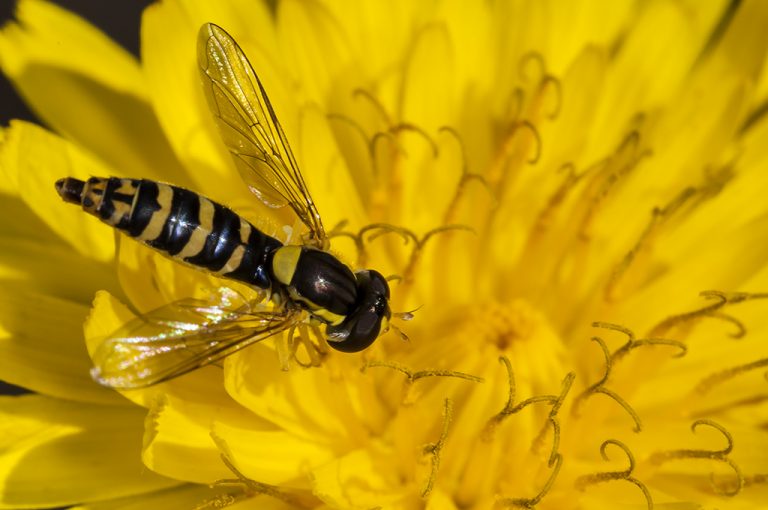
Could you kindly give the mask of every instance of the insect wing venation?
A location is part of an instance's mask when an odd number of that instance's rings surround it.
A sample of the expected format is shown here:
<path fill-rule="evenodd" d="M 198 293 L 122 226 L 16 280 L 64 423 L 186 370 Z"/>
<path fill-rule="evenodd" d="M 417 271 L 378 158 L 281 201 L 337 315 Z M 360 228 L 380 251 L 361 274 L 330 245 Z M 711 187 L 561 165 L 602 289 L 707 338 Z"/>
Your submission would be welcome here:
<path fill-rule="evenodd" d="M 130 321 L 98 346 L 93 355 L 94 368 L 91 373 L 96 381 L 106 386 L 122 389 L 142 388 L 180 376 L 198 368 L 214 363 L 252 344 L 285 330 L 298 321 L 300 315 L 288 310 L 270 311 L 258 304 L 254 310 L 249 307 L 231 307 L 198 300 L 185 299 L 168 304 Z"/>
<path fill-rule="evenodd" d="M 214 302 L 187 299 L 171 303 L 136 318 L 99 344 L 92 356 L 95 367 L 91 375 L 100 383 L 114 388 L 129 389 L 145 387 L 177 377 L 196 369 L 219 361 L 239 350 L 294 326 L 302 319 L 302 313 L 296 307 L 284 307 L 271 310 L 260 304 L 245 303 L 233 304 L 226 299 Z M 198 38 L 198 60 L 205 96 L 224 142 L 241 176 L 254 194 L 269 206 L 278 207 L 289 205 L 309 230 L 308 242 L 325 249 L 328 241 L 322 222 L 279 121 L 259 79 L 244 53 L 230 35 L 216 25 L 206 24 L 201 27 Z"/>
<path fill-rule="evenodd" d="M 230 35 L 216 25 L 206 24 L 201 27 L 198 39 L 198 58 L 205 96 L 217 122 L 223 141 L 233 158 L 238 171 L 251 190 L 266 204 L 275 207 L 290 205 L 299 218 L 311 231 L 311 239 L 320 246 L 324 246 L 327 240 L 320 216 L 308 190 L 286 137 L 259 79 L 244 53 Z"/>

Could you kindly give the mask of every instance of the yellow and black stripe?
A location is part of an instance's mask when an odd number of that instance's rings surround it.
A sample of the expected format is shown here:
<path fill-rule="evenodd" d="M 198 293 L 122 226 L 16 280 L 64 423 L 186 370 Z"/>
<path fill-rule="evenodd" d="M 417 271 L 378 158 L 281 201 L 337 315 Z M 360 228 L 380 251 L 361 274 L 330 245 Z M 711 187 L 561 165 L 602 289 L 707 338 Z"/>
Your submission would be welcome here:
<path fill-rule="evenodd" d="M 107 224 L 181 262 L 264 289 L 271 289 L 275 298 L 302 308 L 319 321 L 325 323 L 329 344 L 340 352 L 357 352 L 369 346 L 388 325 L 390 315 L 388 282 L 375 270 L 361 270 L 354 273 L 331 253 L 309 246 L 285 246 L 279 241 L 263 233 L 231 210 L 192 191 L 150 180 L 92 177 L 86 181 L 70 178 L 61 179 L 55 183 L 57 191 L 66 202 L 75 203 Z"/>
<path fill-rule="evenodd" d="M 270 263 L 273 252 L 283 245 L 279 241 L 263 233 L 231 210 L 196 193 L 185 189 L 149 180 L 93 177 L 85 181 L 69 178 L 58 180 L 56 189 L 65 201 L 80 204 L 85 211 L 142 242 L 176 259 L 220 275 L 263 288 L 270 288 L 272 284 Z"/>
<path fill-rule="evenodd" d="M 355 307 L 357 296 L 356 279 L 350 269 L 329 253 L 307 246 L 284 246 L 275 251 L 272 261 L 271 270 L 275 281 L 285 286 L 291 299 L 300 303 L 318 319 L 330 325 L 340 325 Z"/>

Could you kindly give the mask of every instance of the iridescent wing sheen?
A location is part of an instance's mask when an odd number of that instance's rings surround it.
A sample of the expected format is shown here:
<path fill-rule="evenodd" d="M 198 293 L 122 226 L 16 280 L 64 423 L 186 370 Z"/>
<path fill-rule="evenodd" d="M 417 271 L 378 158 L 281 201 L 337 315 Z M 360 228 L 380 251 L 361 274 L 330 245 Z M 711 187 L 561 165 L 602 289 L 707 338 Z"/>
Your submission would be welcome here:
<path fill-rule="evenodd" d="M 104 340 L 96 349 L 92 356 L 94 364 L 92 375 L 95 380 L 105 386 L 121 389 L 141 388 L 169 380 L 199 368 L 216 362 L 246 347 L 285 330 L 298 322 L 301 317 L 300 313 L 288 309 L 277 312 L 247 305 L 234 306 L 224 303 L 213 304 L 209 301 L 187 299 L 173 302 L 134 319 Z"/>
<path fill-rule="evenodd" d="M 326 244 L 327 237 L 318 211 L 308 190 L 284 132 L 262 85 L 243 51 L 228 33 L 216 25 L 208 23 L 201 27 L 198 37 L 198 60 L 205 96 L 218 125 L 223 141 L 233 158 L 238 171 L 253 193 L 269 206 L 274 207 L 290 206 L 301 220 L 310 230 L 310 240 L 319 246 Z"/>

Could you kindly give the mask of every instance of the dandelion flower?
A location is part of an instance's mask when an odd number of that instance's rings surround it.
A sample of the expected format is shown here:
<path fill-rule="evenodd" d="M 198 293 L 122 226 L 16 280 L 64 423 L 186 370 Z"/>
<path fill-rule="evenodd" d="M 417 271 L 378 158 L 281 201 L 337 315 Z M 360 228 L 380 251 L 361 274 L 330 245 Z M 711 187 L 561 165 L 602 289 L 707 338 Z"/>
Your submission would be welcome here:
<path fill-rule="evenodd" d="M 34 508 L 81 504 L 90 509 L 144 507 L 181 508 L 321 508 L 762 508 L 768 474 L 766 300 L 768 296 L 768 123 L 765 115 L 768 6 L 759 0 L 695 2 L 279 2 L 275 10 L 256 2 L 165 1 L 147 8 L 142 21 L 142 60 L 137 62 L 87 23 L 42 0 L 21 0 L 16 23 L 0 32 L 0 66 L 52 131 L 17 121 L 2 133 L 2 168 L 0 378 L 35 391 L 32 395 L 2 398 L 1 507 Z M 244 49 L 268 91 L 332 238 L 332 250 L 353 267 L 371 267 L 392 276 L 393 310 L 416 310 L 414 320 L 401 326 L 410 341 L 389 333 L 361 354 L 327 353 L 319 367 L 281 370 L 272 339 L 254 345 L 215 365 L 144 390 L 115 392 L 90 381 L 88 347 L 141 312 L 223 285 L 221 281 L 164 259 L 57 200 L 52 183 L 61 176 L 122 175 L 173 182 L 224 203 L 278 235 L 292 220 L 262 206 L 240 181 L 220 142 L 202 95 L 195 60 L 195 34 L 206 21 L 225 27 Z"/>

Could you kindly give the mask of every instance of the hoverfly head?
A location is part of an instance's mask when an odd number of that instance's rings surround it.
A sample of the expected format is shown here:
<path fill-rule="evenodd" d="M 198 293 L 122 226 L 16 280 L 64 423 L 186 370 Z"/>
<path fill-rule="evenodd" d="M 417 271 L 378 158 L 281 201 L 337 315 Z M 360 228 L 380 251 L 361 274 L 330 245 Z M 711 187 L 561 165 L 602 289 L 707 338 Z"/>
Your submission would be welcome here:
<path fill-rule="evenodd" d="M 357 306 L 346 318 L 343 322 L 335 326 L 328 325 L 327 330 L 329 345 L 335 349 L 344 352 L 357 352 L 369 347 L 381 333 L 388 330 L 391 313 L 389 306 L 390 291 L 387 281 L 381 274 L 374 270 L 363 270 L 355 273 L 358 295 Z"/>

